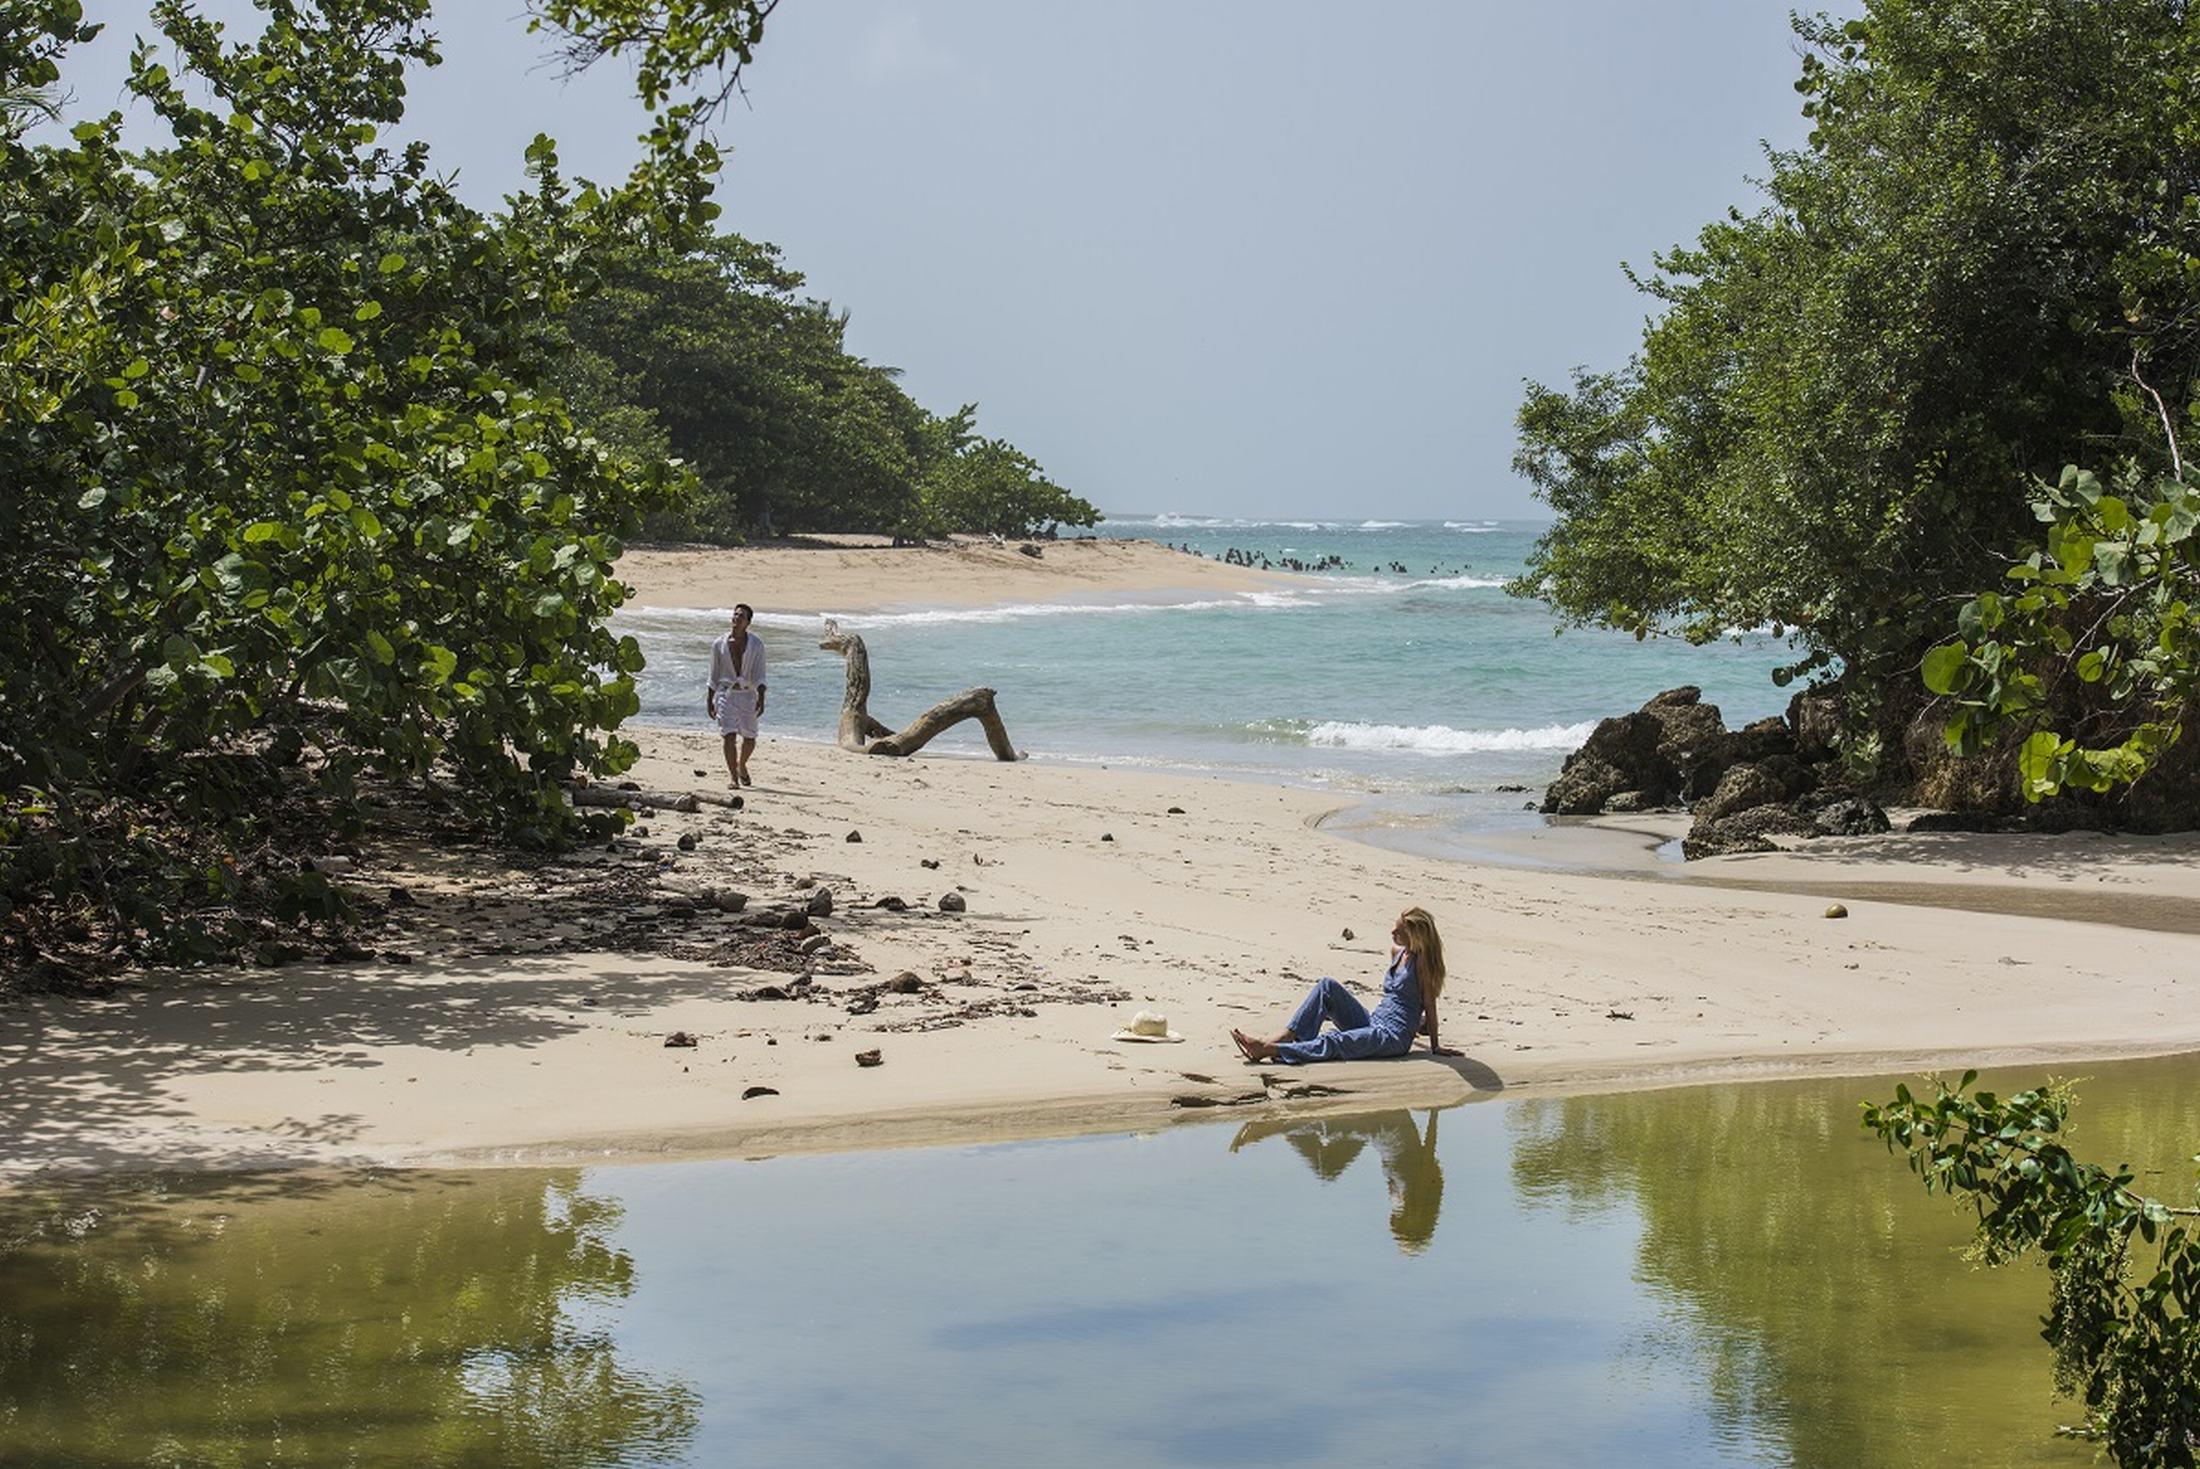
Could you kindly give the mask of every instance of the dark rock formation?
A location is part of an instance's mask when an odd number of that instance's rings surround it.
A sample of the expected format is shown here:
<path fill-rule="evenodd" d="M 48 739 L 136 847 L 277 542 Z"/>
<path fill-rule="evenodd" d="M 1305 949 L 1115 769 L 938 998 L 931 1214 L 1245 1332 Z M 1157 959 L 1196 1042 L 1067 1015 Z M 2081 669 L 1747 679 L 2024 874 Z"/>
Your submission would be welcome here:
<path fill-rule="evenodd" d="M 1682 773 L 1660 750 L 1665 724 L 1646 710 L 1601 721 L 1581 748 L 1568 758 L 1559 776 L 1548 789 L 1540 809 L 1547 814 L 1586 815 L 1603 812 L 1606 800 L 1624 791 L 1635 791 L 1651 803 L 1663 803 L 1678 798 Z"/>
<path fill-rule="evenodd" d="M 1781 804 L 1756 806 L 1713 822 L 1698 821 L 1683 841 L 1683 854 L 1689 861 L 1712 856 L 1777 851 L 1773 836 L 1811 837 L 1818 834 L 1812 818 Z"/>
<path fill-rule="evenodd" d="M 1727 736 L 1726 755 L 1731 764 L 1755 764 L 1776 758 L 1801 759 L 1800 742 L 1786 722 L 1778 717 L 1769 717 L 1750 724 Z"/>
<path fill-rule="evenodd" d="M 1701 829 L 1745 810 L 1783 802 L 1789 798 L 1788 785 L 1774 772 L 1762 764 L 1734 765 L 1727 770 L 1714 791 L 1694 806 L 1695 825 Z"/>
<path fill-rule="evenodd" d="M 1661 730 L 1657 752 L 1677 771 L 1679 796 L 1691 800 L 1713 789 L 1731 760 L 1729 752 L 1732 737 L 1725 727 L 1718 706 L 1700 703 L 1700 688 L 1685 686 L 1657 694 L 1641 711 L 1657 721 Z M 1647 804 L 1665 804 L 1655 792 L 1644 791 Z"/>
<path fill-rule="evenodd" d="M 1841 726 L 1840 700 L 1833 696 L 1811 688 L 1799 692 L 1791 699 L 1784 722 L 1793 739 L 1793 754 L 1805 761 L 1823 760 L 1836 754 L 1836 742 Z"/>
<path fill-rule="evenodd" d="M 1876 803 L 1863 797 L 1840 795 L 1828 800 L 1821 800 L 1809 813 L 1818 836 L 1860 836 L 1885 834 L 1892 828 L 1885 811 Z"/>
<path fill-rule="evenodd" d="M 1890 829 L 1885 813 L 1876 803 L 1851 790 L 1834 755 L 1841 705 L 1832 695 L 1806 692 L 1790 702 L 1788 718 L 1768 717 L 1733 732 L 1724 727 L 1717 707 L 1702 702 L 1699 688 L 1686 686 L 1661 693 L 1637 712 L 1601 721 L 1549 788 L 1539 809 L 1548 814 L 1575 815 L 1640 811 L 1687 801 L 1695 819 L 1682 847 L 1688 857 L 1774 850 L 1773 838 L 1873 834 Z"/>

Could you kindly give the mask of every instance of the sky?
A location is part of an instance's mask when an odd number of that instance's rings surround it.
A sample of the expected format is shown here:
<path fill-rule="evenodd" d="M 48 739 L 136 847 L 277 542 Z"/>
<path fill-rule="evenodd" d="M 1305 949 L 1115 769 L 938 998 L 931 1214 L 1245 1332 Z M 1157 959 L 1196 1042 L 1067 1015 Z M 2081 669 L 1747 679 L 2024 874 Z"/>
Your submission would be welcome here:
<path fill-rule="evenodd" d="M 935 412 L 976 401 L 981 431 L 1015 441 L 1060 482 L 1111 511 L 1256 517 L 1513 518 L 1542 512 L 1509 464 L 1523 383 L 1625 362 L 1651 305 L 1622 275 L 1734 206 L 1755 208 L 1764 147 L 1799 144 L 1798 54 L 1783 5 L 1734 0 L 1667 6 L 1632 0 L 1553 0 L 1546 4 L 1381 0 L 1355 7 L 1255 0 L 782 0 L 719 138 L 731 155 L 718 192 L 727 228 L 779 245 L 815 294 L 851 311 L 850 349 L 903 370 L 904 387 Z M 538 130 L 557 137 L 568 176 L 622 175 L 640 122 L 618 66 L 567 82 L 525 31 L 518 0 L 442 0 L 435 13 L 447 63 L 415 83 L 407 127 L 484 207 L 520 185 L 522 148 Z M 75 116 L 117 107 L 130 34 L 146 30 L 142 0 L 90 0 L 110 32 L 64 70 Z M 249 18 L 248 0 L 204 0 L 207 14 Z"/>

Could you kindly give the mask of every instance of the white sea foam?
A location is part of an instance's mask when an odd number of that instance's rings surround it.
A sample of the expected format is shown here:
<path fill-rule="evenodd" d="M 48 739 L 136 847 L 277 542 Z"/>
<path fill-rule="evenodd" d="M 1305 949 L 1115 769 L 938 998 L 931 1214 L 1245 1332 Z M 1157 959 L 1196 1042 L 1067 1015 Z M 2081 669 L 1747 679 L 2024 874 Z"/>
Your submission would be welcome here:
<path fill-rule="evenodd" d="M 1300 519 L 1280 520 L 1234 517 L 1225 518 L 1166 512 L 1152 517 L 1107 517 L 1106 524 L 1120 528 L 1191 529 L 1267 529 L 1331 530 L 1342 528 L 1342 523 Z"/>
<path fill-rule="evenodd" d="M 1286 590 L 1248 590 L 1225 597 L 1188 600 L 1073 603 L 1013 603 L 987 607 L 919 608 L 889 611 L 796 613 L 758 612 L 753 620 L 761 628 L 794 630 L 814 630 L 827 615 L 853 629 L 878 626 L 996 624 L 1030 619 L 1238 609 L 1281 609 L 1314 607 L 1331 598 L 1397 594 L 1416 589 L 1490 589 L 1505 586 L 1503 580 L 1463 576 L 1398 580 L 1363 577 L 1331 578 Z M 618 615 L 628 623 L 642 620 L 721 625 L 730 618 L 731 608 L 688 608 L 627 604 Z"/>
<path fill-rule="evenodd" d="M 1449 577 L 1396 580 L 1377 577 L 1356 576 L 1326 578 L 1316 590 L 1329 595 L 1393 595 L 1417 589 L 1442 589 L 1465 590 L 1501 588 L 1507 584 L 1504 580 L 1462 574 Z"/>
<path fill-rule="evenodd" d="M 1089 616 L 1113 616 L 1234 609 L 1243 610 L 1317 606 L 1313 588 L 1303 591 L 1250 591 L 1225 597 L 1180 601 L 1138 601 L 1107 603 L 1021 603 L 969 608 L 916 608 L 892 611 L 797 613 L 759 612 L 754 619 L 759 628 L 814 632 L 828 616 L 853 630 L 880 627 L 940 625 L 990 625 L 1037 619 Z M 730 609 L 665 608 L 629 604 L 619 616 L 629 626 L 640 622 L 722 624 L 730 618 Z"/>
<path fill-rule="evenodd" d="M 1370 519 L 1362 522 L 1357 529 L 1364 530 L 1379 530 L 1403 528 L 1407 523 L 1395 521 Z"/>
<path fill-rule="evenodd" d="M 1470 522 L 1447 521 L 1442 524 L 1444 529 L 1460 533 L 1475 534 L 1494 533 L 1501 528 L 1495 521 Z"/>
<path fill-rule="evenodd" d="M 1287 589 L 1251 590 L 1218 597 L 1178 601 L 1060 602 L 1018 603 L 979 607 L 920 607 L 888 611 L 803 613 L 757 612 L 755 624 L 764 629 L 811 631 L 828 615 L 854 630 L 872 627 L 932 625 L 988 625 L 1035 619 L 1229 610 L 1312 608 L 1335 598 L 1396 595 L 1418 589 L 1467 590 L 1501 588 L 1504 580 L 1463 575 L 1441 578 L 1389 579 L 1374 577 L 1326 577 Z M 629 626 L 639 622 L 723 625 L 731 616 L 731 608 L 690 608 L 627 604 L 618 615 Z"/>
<path fill-rule="evenodd" d="M 1431 755 L 1577 749 L 1595 728 L 1595 721 L 1524 729 L 1464 730 L 1442 725 L 1414 726 L 1331 721 L 1314 725 L 1304 735 L 1309 745 L 1365 750 L 1392 750 Z"/>

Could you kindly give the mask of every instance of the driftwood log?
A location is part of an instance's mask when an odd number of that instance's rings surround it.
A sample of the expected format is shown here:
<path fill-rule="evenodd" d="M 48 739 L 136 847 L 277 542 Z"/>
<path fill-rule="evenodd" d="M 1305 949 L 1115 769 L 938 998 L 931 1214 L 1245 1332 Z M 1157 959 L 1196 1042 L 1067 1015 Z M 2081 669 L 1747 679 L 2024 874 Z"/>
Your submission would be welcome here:
<path fill-rule="evenodd" d="M 736 811 L 744 810 L 745 800 L 742 796 L 708 792 L 692 792 L 673 794 L 592 786 L 577 786 L 569 789 L 569 800 L 576 807 L 615 808 L 659 810 L 693 813 L 703 804 L 717 805 Z"/>
<path fill-rule="evenodd" d="M 590 786 L 574 788 L 569 793 L 571 803 L 577 807 L 651 809 L 694 812 L 699 809 L 699 799 L 693 794 L 670 795 L 640 790 L 633 791 Z"/>
<path fill-rule="evenodd" d="M 820 648 L 844 655 L 846 681 L 838 731 L 838 745 L 851 752 L 890 756 L 913 755 L 941 733 L 959 722 L 974 719 L 981 724 L 993 754 L 1001 761 L 1019 760 L 995 706 L 996 692 L 992 688 L 974 687 L 932 706 L 900 731 L 893 730 L 872 716 L 867 708 L 871 682 L 867 650 L 860 635 L 844 631 L 828 618 Z"/>

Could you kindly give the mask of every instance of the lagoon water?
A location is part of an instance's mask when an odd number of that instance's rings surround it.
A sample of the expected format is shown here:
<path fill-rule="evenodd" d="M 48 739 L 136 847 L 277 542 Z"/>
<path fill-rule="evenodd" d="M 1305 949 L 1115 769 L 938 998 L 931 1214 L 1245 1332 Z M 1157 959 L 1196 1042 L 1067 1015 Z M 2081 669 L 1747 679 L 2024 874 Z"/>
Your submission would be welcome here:
<path fill-rule="evenodd" d="M 1771 670 L 1797 657 L 1786 641 L 1755 630 L 1704 646 L 1574 629 L 1559 637 L 1548 607 L 1504 593 L 1542 526 L 1532 522 L 1244 521 L 1158 516 L 1109 519 L 1100 534 L 1151 539 L 1220 558 L 1228 547 L 1309 562 L 1334 554 L 1346 564 L 1286 590 L 1218 596 L 1082 599 L 978 609 L 907 606 L 840 619 L 865 636 L 874 663 L 874 708 L 901 720 L 976 681 L 994 685 L 1015 740 L 1040 760 L 1162 767 L 1452 800 L 1463 814 L 1519 809 L 1521 800 L 1490 788 L 1545 783 L 1600 718 L 1638 706 L 1661 689 L 1694 682 L 1734 725 L 1784 710 L 1788 694 L 1771 683 Z M 646 649 L 642 722 L 702 730 L 701 693 L 708 643 L 725 626 L 723 612 L 632 608 L 617 619 Z M 759 608 L 758 624 L 772 659 L 771 732 L 830 740 L 841 698 L 840 660 L 815 648 L 819 620 Z M 954 731 L 937 748 L 981 752 L 975 733 Z"/>
<path fill-rule="evenodd" d="M 0 1463 L 11 1465 L 1191 1465 L 2086 1466 L 2092 1449 L 2052 1436 L 2078 1409 L 2052 1400 L 2039 1269 L 1976 1270 L 1959 1256 L 1969 1226 L 1856 1128 L 1856 1102 L 1892 1091 L 1885 1078 L 1473 1103 L 1444 1111 L 1186 1126 L 1151 1135 L 849 1156 L 331 1180 L 279 1177 L 100 1184 L 0 1199 Z M 2200 1062 L 2179 1059 L 2086 1067 L 2076 1146 L 2082 1156 L 2140 1162 L 2147 1191 L 2189 1202 L 2200 1121 Z"/>

